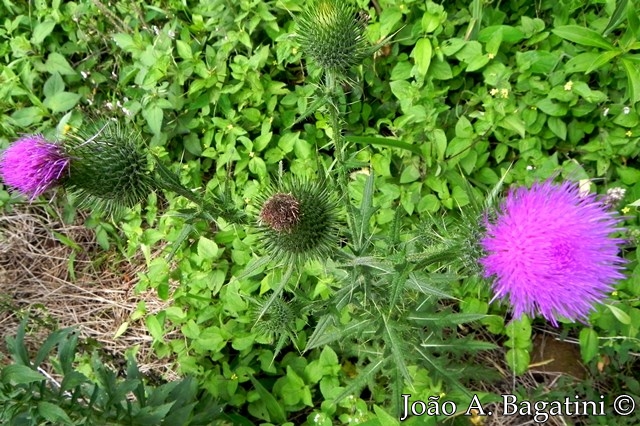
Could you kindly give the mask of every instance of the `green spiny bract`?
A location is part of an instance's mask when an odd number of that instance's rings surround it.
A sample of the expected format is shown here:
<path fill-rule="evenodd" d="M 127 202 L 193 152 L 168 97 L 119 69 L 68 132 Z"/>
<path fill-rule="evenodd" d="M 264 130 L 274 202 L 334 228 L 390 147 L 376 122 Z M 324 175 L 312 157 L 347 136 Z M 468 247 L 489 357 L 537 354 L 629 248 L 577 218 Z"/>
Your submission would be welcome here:
<path fill-rule="evenodd" d="M 270 336 L 291 333 L 295 332 L 295 323 L 297 316 L 293 305 L 280 298 L 276 298 L 269 306 L 262 316 L 258 315 L 262 312 L 265 302 L 264 300 L 257 301 L 253 310 L 253 314 L 255 321 L 254 327 L 259 333 Z"/>
<path fill-rule="evenodd" d="M 286 179 L 278 185 L 269 189 L 260 203 L 260 211 L 257 220 L 262 242 L 269 256 L 277 260 L 282 260 L 286 262 L 303 262 L 310 259 L 320 259 L 329 257 L 332 251 L 338 247 L 338 204 L 326 181 L 320 181 L 310 182 L 293 178 Z"/>
<path fill-rule="evenodd" d="M 66 189 L 75 195 L 81 207 L 90 207 L 112 214 L 117 213 L 146 199 L 150 192 L 156 188 L 156 184 L 150 172 L 148 156 L 138 132 L 124 127 L 119 123 L 111 121 L 91 123 L 75 132 L 65 142 L 64 147 L 71 159 L 68 175 L 63 183 Z"/>
<path fill-rule="evenodd" d="M 278 355 L 289 339 L 295 346 L 297 337 L 296 330 L 296 321 L 300 318 L 301 308 L 301 304 L 295 301 L 288 302 L 280 297 L 277 297 L 272 300 L 268 299 L 263 299 L 253 300 L 252 315 L 255 321 L 254 328 L 257 332 L 270 340 L 274 339 L 275 343 L 273 359 Z"/>
<path fill-rule="evenodd" d="M 377 48 L 370 45 L 364 36 L 367 19 L 357 12 L 355 7 L 346 1 L 338 0 L 317 0 L 312 2 L 298 21 L 299 30 L 298 37 L 303 51 L 314 61 L 327 71 L 340 74 L 344 73 L 354 66 L 360 65 L 365 58 L 373 53 Z"/>

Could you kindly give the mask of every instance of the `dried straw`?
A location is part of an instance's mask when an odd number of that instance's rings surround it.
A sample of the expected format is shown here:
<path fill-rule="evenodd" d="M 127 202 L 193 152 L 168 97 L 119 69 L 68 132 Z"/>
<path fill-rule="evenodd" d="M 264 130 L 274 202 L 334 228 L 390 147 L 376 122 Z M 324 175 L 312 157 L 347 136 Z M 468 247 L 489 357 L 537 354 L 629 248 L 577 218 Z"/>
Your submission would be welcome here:
<path fill-rule="evenodd" d="M 84 340 L 99 342 L 103 353 L 120 363 L 125 357 L 125 351 L 137 346 L 136 358 L 141 372 L 171 381 L 178 377 L 170 360 L 157 360 L 152 349 L 152 339 L 145 327 L 143 319 L 131 321 L 131 315 L 142 300 L 145 304 L 147 313 L 154 314 L 166 308 L 168 303 L 158 299 L 154 291 L 147 291 L 139 294 L 134 290 L 140 273 L 146 269 L 144 259 L 140 254 L 130 261 L 122 261 L 115 252 L 105 252 L 97 245 L 93 231 L 81 225 L 81 221 L 71 225 L 64 225 L 61 213 L 55 205 L 13 205 L 12 210 L 0 215 L 0 353 L 6 354 L 5 337 L 14 335 L 18 325 L 26 312 L 40 325 L 37 332 L 29 333 L 29 348 L 35 351 L 52 328 L 76 327 Z M 116 331 L 128 320 L 129 326 L 121 336 L 114 338 Z M 62 243 L 64 236 L 74 242 L 76 247 Z"/>

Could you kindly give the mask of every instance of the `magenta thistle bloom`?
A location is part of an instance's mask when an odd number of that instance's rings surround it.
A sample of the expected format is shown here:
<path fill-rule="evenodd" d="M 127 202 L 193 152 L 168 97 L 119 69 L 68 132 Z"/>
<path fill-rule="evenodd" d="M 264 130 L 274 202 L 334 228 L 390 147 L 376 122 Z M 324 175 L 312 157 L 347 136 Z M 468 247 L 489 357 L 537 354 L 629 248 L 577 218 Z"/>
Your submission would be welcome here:
<path fill-rule="evenodd" d="M 4 183 L 33 200 L 48 189 L 55 186 L 69 165 L 69 159 L 63 152 L 59 145 L 49 142 L 40 135 L 22 137 L 4 151 L 0 160 L 0 175 Z"/>
<path fill-rule="evenodd" d="M 570 181 L 557 186 L 551 182 L 533 184 L 531 189 L 521 188 L 511 191 L 500 207 L 495 220 L 487 224 L 487 233 L 480 243 L 487 254 L 480 261 L 484 268 L 485 276 L 495 276 L 493 287 L 495 294 L 494 299 L 509 299 L 514 311 L 514 317 L 518 318 L 523 314 L 535 315 L 536 311 L 556 326 L 558 317 L 562 316 L 573 321 L 586 319 L 594 304 L 601 302 L 617 280 L 625 278 L 621 271 L 624 260 L 618 256 L 621 240 L 609 236 L 614 232 L 619 221 L 593 194 L 584 196 L 580 194 L 578 186 Z"/>

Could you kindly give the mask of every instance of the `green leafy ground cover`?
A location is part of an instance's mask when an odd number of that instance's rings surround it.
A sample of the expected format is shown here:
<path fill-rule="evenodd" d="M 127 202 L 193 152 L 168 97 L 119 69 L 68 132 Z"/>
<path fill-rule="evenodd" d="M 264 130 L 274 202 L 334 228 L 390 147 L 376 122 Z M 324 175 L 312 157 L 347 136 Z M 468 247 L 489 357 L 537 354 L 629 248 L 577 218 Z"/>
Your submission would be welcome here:
<path fill-rule="evenodd" d="M 0 146 L 4 148 L 22 133 L 41 133 L 54 140 L 83 127 L 91 117 L 114 117 L 141 130 L 153 155 L 179 176 L 183 186 L 222 196 L 229 209 L 247 213 L 244 225 L 217 218 L 216 223 L 193 215 L 193 203 L 171 192 L 151 194 L 146 202 L 117 219 L 95 214 L 88 221 L 101 247 L 133 262 L 141 252 L 146 262 L 135 290 L 153 289 L 169 307 L 153 314 L 141 303 L 134 317 L 144 320 L 157 358 L 175 363 L 177 373 L 191 377 L 176 389 L 190 389 L 179 403 L 163 405 L 174 388 L 146 389 L 135 367 L 121 387 L 98 364 L 78 355 L 79 369 L 102 386 L 86 390 L 92 381 L 74 375 L 57 393 L 45 393 L 43 376 L 35 376 L 24 348 L 14 342 L 9 349 L 20 361 L 1 377 L 5 419 L 28 406 L 34 419 L 58 424 L 103 421 L 158 425 L 186 406 L 184 413 L 216 411 L 212 401 L 189 406 L 196 393 L 207 395 L 225 408 L 219 424 L 395 424 L 400 415 L 401 393 L 424 401 L 435 395 L 464 407 L 476 393 L 484 405 L 494 403 L 502 390 L 530 399 L 574 396 L 597 401 L 604 394 L 608 405 L 620 392 L 640 396 L 637 356 L 640 323 L 637 201 L 640 197 L 640 22 L 637 1 L 444 2 L 400 1 L 359 2 L 369 44 L 385 43 L 334 86 L 329 99 L 319 65 L 304 58 L 295 17 L 300 16 L 305 2 L 279 0 L 110 2 L 4 2 L 0 6 Z M 491 288 L 474 267 L 473 226 L 459 228 L 451 251 L 436 244 L 457 218 L 474 225 L 480 218 L 476 203 L 497 185 L 527 184 L 555 177 L 581 181 L 599 194 L 617 186 L 627 190 L 618 210 L 625 214 L 627 277 L 590 317 L 590 324 L 562 322 L 557 330 L 539 319 L 511 320 L 507 304 L 491 303 Z M 294 179 L 316 182 L 326 170 L 342 204 L 338 256 L 285 263 L 264 245 L 255 218 L 269 188 L 278 188 L 281 170 Z M 574 343 L 588 373 L 580 380 L 512 386 L 517 377 L 532 373 L 534 336 L 552 332 Z M 88 401 L 95 397 L 103 417 L 90 417 L 85 405 L 59 403 L 72 388 Z M 70 343 L 65 333 L 52 337 L 50 348 L 59 345 L 61 371 L 68 376 Z M 344 143 L 337 144 L 331 108 L 339 113 Z M 76 214 L 72 198 L 58 197 L 69 220 Z M 0 204 L 9 211 L 19 202 L 0 190 Z M 446 416 L 425 416 L 406 423 L 437 424 Z M 458 414 L 451 423 L 496 422 Z M 638 424 L 633 414 L 615 424 Z M 139 406 L 123 400 L 133 390 Z M 612 424 L 605 418 L 591 418 L 592 424 Z M 14 424 L 32 424 L 25 414 Z M 130 407 L 110 411 L 110 404 Z M 48 355 L 41 352 L 36 367 Z M 126 324 L 114 335 L 127 333 Z M 95 388 L 106 394 L 92 397 Z"/>

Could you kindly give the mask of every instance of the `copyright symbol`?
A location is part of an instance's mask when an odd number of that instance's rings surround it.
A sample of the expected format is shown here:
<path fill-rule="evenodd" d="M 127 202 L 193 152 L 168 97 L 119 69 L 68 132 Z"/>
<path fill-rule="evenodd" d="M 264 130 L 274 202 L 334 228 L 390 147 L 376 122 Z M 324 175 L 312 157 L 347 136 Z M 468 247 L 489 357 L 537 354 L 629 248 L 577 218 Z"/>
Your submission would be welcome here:
<path fill-rule="evenodd" d="M 635 403 L 634 399 L 630 396 L 626 395 L 620 395 L 614 400 L 613 405 L 614 412 L 622 416 L 627 416 L 631 414 L 635 409 Z"/>

